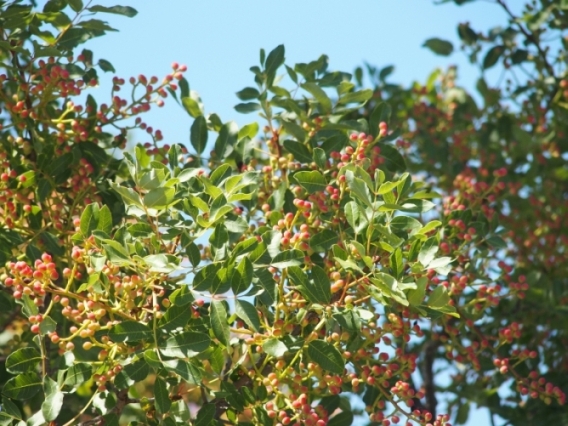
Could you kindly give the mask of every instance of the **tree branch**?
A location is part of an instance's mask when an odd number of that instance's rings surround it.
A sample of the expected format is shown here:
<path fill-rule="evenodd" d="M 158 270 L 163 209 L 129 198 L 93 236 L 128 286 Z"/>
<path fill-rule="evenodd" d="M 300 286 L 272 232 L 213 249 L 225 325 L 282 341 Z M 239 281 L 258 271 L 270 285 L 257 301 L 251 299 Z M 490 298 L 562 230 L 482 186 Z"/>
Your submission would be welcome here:
<path fill-rule="evenodd" d="M 547 60 L 546 53 L 541 46 L 539 42 L 532 32 L 529 31 L 521 25 L 517 18 L 513 13 L 505 2 L 505 0 L 496 0 L 496 3 L 500 5 L 510 18 L 512 21 L 526 38 L 526 39 L 536 47 L 538 53 L 541 58 L 546 69 L 551 77 L 555 76 L 554 68 L 552 66 Z M 558 90 L 558 84 L 555 84 L 554 88 L 552 92 L 549 100 L 547 104 L 547 110 L 550 109 L 553 100 Z"/>
<path fill-rule="evenodd" d="M 421 366 L 421 374 L 424 382 L 426 405 L 426 409 L 431 413 L 434 418 L 436 417 L 437 405 L 438 402 L 436 397 L 433 368 L 435 357 L 437 350 L 441 342 L 432 340 L 425 344 L 423 351 L 424 357 Z"/>

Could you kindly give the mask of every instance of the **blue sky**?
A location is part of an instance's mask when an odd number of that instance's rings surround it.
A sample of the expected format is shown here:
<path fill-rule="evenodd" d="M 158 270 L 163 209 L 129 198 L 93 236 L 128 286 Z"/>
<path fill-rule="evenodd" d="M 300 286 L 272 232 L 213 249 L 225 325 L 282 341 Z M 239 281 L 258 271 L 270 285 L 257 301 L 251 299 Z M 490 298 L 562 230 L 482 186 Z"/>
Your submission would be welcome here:
<path fill-rule="evenodd" d="M 254 84 L 250 66 L 258 64 L 260 47 L 269 50 L 282 43 L 286 46 L 286 63 L 291 64 L 313 60 L 325 53 L 330 57 L 330 69 L 350 72 L 365 62 L 381 67 L 396 65 L 391 81 L 407 85 L 415 80 L 424 81 L 432 70 L 452 64 L 459 65 L 459 83 L 472 90 L 479 73 L 458 49 L 448 58 L 437 56 L 421 45 L 429 37 L 438 37 L 452 41 L 457 49 L 459 45 L 456 29 L 457 23 L 469 21 L 474 29 L 486 29 L 498 25 L 506 25 L 506 16 L 496 5 L 483 1 L 459 7 L 452 4 L 436 5 L 430 0 L 332 0 L 288 1 L 252 0 L 230 1 L 211 0 L 203 1 L 181 0 L 123 0 L 122 4 L 135 7 L 140 14 L 132 19 L 100 14 L 99 19 L 106 19 L 120 31 L 90 42 L 87 47 L 94 51 L 95 57 L 109 60 L 116 68 L 118 76 L 126 78 L 140 74 L 163 76 L 170 71 L 170 65 L 174 60 L 189 67 L 186 75 L 191 87 L 201 95 L 207 113 L 217 112 L 223 121 L 235 120 L 240 125 L 253 121 L 256 117 L 237 114 L 232 107 L 239 102 L 234 92 Z M 146 119 L 149 124 L 162 130 L 166 143 L 189 143 L 190 117 L 169 98 L 165 107 L 151 112 Z M 488 413 L 484 410 L 473 411 L 467 426 L 489 424 Z M 110 90 L 110 76 L 106 75 L 95 95 L 101 101 L 107 101 Z M 136 142 L 146 142 L 141 133 L 133 135 Z M 112 6 L 115 2 L 100 0 L 99 5 Z M 488 81 L 495 81 L 498 75 L 495 70 Z"/>

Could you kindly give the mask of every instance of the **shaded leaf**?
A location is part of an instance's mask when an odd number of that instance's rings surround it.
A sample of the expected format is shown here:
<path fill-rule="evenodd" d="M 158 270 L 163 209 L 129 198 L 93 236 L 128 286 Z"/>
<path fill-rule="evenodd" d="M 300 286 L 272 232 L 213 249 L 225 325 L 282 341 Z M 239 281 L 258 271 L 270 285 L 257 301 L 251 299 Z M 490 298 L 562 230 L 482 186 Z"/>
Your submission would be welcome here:
<path fill-rule="evenodd" d="M 430 38 L 424 42 L 423 46 L 428 48 L 438 55 L 446 56 L 450 55 L 453 51 L 453 46 L 451 42 L 438 38 Z"/>
<path fill-rule="evenodd" d="M 505 50 L 504 46 L 502 46 L 498 45 L 491 48 L 486 54 L 483 60 L 483 69 L 488 69 L 494 66 L 498 61 L 504 52 Z"/>
<path fill-rule="evenodd" d="M 8 372 L 13 373 L 24 373 L 34 368 L 42 359 L 40 354 L 35 348 L 31 347 L 27 347 L 25 348 L 21 348 L 12 353 L 6 358 L 6 362 L 5 367 Z"/>
<path fill-rule="evenodd" d="M 284 356 L 288 349 L 286 345 L 278 339 L 272 338 L 265 341 L 262 346 L 263 350 L 268 354 L 277 358 Z"/>
<path fill-rule="evenodd" d="M 310 82 L 306 82 L 301 85 L 302 88 L 307 91 L 314 96 L 315 99 L 320 105 L 323 113 L 327 114 L 327 113 L 331 112 L 332 108 L 332 104 L 331 100 L 324 90 L 315 83 Z"/>
<path fill-rule="evenodd" d="M 336 374 L 343 374 L 344 370 L 344 360 L 337 348 L 335 348 L 332 344 L 319 340 L 315 340 L 309 343 L 307 351 L 309 357 L 323 369 Z"/>
<path fill-rule="evenodd" d="M 153 390 L 154 398 L 154 403 L 156 410 L 159 414 L 163 414 L 168 412 L 171 406 L 171 401 L 165 380 L 158 376 L 155 381 Z"/>
<path fill-rule="evenodd" d="M 117 14 L 129 17 L 134 17 L 138 13 L 137 10 L 129 6 L 122 6 L 116 5 L 118 6 L 107 7 L 99 5 L 96 5 L 88 8 L 88 10 L 92 12 L 101 12 L 106 13 Z"/>
<path fill-rule="evenodd" d="M 113 325 L 108 335 L 111 340 L 115 342 L 135 342 L 151 338 L 152 336 L 152 332 L 148 326 L 140 322 L 134 321 L 123 321 L 118 324 Z"/>
<path fill-rule="evenodd" d="M 298 183 L 301 186 L 309 193 L 312 193 L 325 190 L 327 182 L 324 176 L 318 171 L 301 171 L 294 174 L 294 178 Z"/>
<path fill-rule="evenodd" d="M 208 335 L 200 332 L 186 332 L 168 338 L 160 347 L 160 352 L 165 356 L 176 358 L 185 358 L 192 357 L 205 350 L 209 347 L 211 340 Z"/>
<path fill-rule="evenodd" d="M 43 386 L 45 395 L 45 399 L 42 404 L 41 409 L 44 419 L 48 421 L 52 421 L 56 419 L 60 412 L 63 402 L 64 395 L 62 391 L 60 391 L 57 383 L 49 377 L 45 377 Z"/>
<path fill-rule="evenodd" d="M 230 346 L 229 345 L 229 339 L 230 335 L 229 326 L 227 322 L 228 318 L 224 303 L 217 300 L 213 300 L 210 305 L 210 320 L 212 329 L 215 336 L 219 341 L 222 344 L 226 347 Z"/>
<path fill-rule="evenodd" d="M 257 332 L 259 331 L 261 326 L 260 322 L 260 318 L 258 314 L 257 309 L 249 302 L 242 300 L 237 299 L 235 302 L 235 308 L 237 316 L 241 319 L 253 330 Z"/>
<path fill-rule="evenodd" d="M 22 401 L 30 399 L 42 389 L 42 383 L 38 375 L 33 372 L 20 374 L 7 381 L 2 390 L 2 392 L 5 396 L 13 399 Z"/>
<path fill-rule="evenodd" d="M 208 134 L 207 123 L 205 117 L 201 116 L 196 117 L 191 127 L 190 132 L 190 141 L 197 154 L 202 154 L 207 144 Z"/>

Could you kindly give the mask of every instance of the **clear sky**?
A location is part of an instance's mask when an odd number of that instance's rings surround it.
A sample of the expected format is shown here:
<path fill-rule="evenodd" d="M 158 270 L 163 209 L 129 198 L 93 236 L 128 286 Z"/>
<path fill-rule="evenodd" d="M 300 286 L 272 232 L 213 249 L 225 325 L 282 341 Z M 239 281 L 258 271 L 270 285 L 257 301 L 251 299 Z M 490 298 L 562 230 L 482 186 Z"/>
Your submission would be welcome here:
<path fill-rule="evenodd" d="M 432 0 L 285 0 L 224 0 L 122 0 L 121 4 L 135 7 L 140 14 L 132 19 L 100 14 L 98 19 L 106 19 L 120 31 L 90 42 L 86 46 L 94 51 L 95 57 L 109 60 L 115 67 L 119 76 L 125 78 L 142 73 L 162 77 L 170 71 L 170 64 L 175 61 L 188 66 L 187 78 L 191 87 L 201 95 L 207 113 L 216 112 L 224 122 L 234 120 L 241 125 L 253 121 L 256 117 L 237 114 L 232 107 L 239 102 L 234 92 L 254 84 L 250 66 L 258 64 L 260 47 L 269 50 L 282 43 L 286 46 L 286 62 L 291 65 L 316 59 L 325 52 L 330 58 L 330 69 L 350 72 L 365 62 L 380 67 L 396 65 L 391 81 L 407 85 L 414 80 L 423 81 L 433 69 L 455 64 L 459 67 L 459 83 L 469 89 L 474 87 L 479 71 L 471 66 L 460 51 L 456 28 L 458 23 L 469 21 L 476 30 L 507 25 L 506 15 L 495 5 L 485 1 L 459 7 L 451 3 L 436 6 Z M 150 113 L 144 120 L 162 130 L 166 143 L 188 143 L 191 118 L 169 98 L 165 107 Z M 449 58 L 437 56 L 421 45 L 429 37 L 439 37 L 454 42 L 455 52 Z M 472 410 L 468 426 L 481 426 L 490 424 L 486 410 Z M 108 75 L 97 90 L 96 96 L 101 102 L 108 100 L 110 86 Z M 115 1 L 101 0 L 93 2 L 111 7 Z M 498 71 L 492 71 L 488 81 L 496 81 Z M 512 0 L 512 7 L 520 4 L 520 0 Z"/>

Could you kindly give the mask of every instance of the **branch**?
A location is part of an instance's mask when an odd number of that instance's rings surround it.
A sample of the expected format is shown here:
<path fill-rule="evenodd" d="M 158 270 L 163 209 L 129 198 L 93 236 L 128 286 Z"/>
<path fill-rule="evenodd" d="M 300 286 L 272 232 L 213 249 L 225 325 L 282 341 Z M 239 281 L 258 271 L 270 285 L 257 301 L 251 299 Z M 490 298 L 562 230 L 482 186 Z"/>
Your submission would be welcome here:
<path fill-rule="evenodd" d="M 105 421 L 104 416 L 113 413 L 120 414 L 126 405 L 140 401 L 128 398 L 128 394 L 127 390 L 122 390 L 117 393 L 117 401 L 116 406 L 107 413 L 79 423 L 75 426 L 85 426 L 102 425 Z"/>
<path fill-rule="evenodd" d="M 536 48 L 543 62 L 546 69 L 550 75 L 550 76 L 554 77 L 555 75 L 554 69 L 551 64 L 547 61 L 546 52 L 542 48 L 539 42 L 532 32 L 531 32 L 526 29 L 519 23 L 518 18 L 514 15 L 505 2 L 505 0 L 496 0 L 496 3 L 500 5 L 503 9 L 509 16 L 512 21 L 519 29 L 529 42 L 533 44 Z M 549 109 L 558 89 L 557 83 L 554 87 L 553 91 L 547 104 L 547 110 Z"/>
<path fill-rule="evenodd" d="M 425 344 L 423 352 L 424 356 L 421 368 L 421 373 L 424 383 L 426 404 L 426 409 L 431 413 L 434 418 L 436 417 L 436 411 L 438 402 L 435 393 L 433 366 L 437 350 L 441 343 L 433 340 Z"/>

